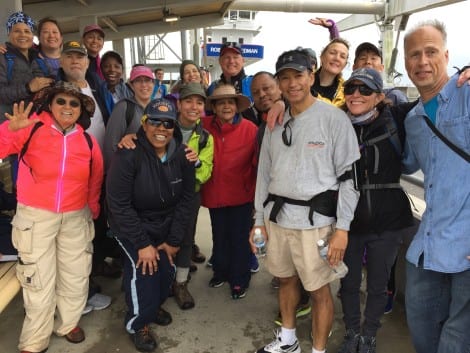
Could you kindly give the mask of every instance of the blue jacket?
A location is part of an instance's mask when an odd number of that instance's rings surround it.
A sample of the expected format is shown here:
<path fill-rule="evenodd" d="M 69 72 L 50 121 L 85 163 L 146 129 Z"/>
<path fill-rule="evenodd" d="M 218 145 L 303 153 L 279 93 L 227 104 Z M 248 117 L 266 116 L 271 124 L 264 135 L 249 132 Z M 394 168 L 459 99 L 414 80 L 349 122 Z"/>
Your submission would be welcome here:
<path fill-rule="evenodd" d="M 439 139 L 426 124 L 422 116 L 426 115 L 421 99 L 416 107 L 409 112 L 405 121 L 406 136 L 405 157 L 404 161 L 405 173 L 413 173 L 419 169 L 423 170 L 426 208 L 419 228 L 408 250 L 406 257 L 409 262 L 417 265 L 421 255 L 425 255 L 423 265 L 425 269 L 446 273 L 456 273 L 470 269 L 470 262 L 467 258 L 470 254 L 470 164 L 458 155 Z M 451 141 L 466 152 L 470 154 L 470 86 L 464 85 L 460 88 L 456 87 L 457 75 L 454 75 L 438 94 L 438 105 L 436 117 L 436 127 Z"/>

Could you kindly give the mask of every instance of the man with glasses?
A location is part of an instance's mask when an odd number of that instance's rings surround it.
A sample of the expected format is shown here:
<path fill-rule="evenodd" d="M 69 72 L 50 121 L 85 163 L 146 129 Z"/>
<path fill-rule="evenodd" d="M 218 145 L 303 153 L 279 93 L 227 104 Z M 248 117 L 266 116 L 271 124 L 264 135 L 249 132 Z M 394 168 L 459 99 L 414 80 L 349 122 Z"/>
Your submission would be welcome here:
<path fill-rule="evenodd" d="M 352 164 L 360 157 L 354 130 L 345 113 L 331 105 L 316 99 L 310 92 L 314 79 L 310 59 L 302 50 L 292 50 L 281 54 L 276 64 L 276 75 L 283 96 L 290 108 L 284 114 L 284 126 L 275 126 L 274 131 L 266 130 L 261 148 L 255 199 L 255 226 L 251 233 L 250 242 L 255 250 L 252 238 L 255 228 L 259 228 L 267 240 L 267 254 L 265 264 L 272 275 L 280 277 L 279 302 L 282 319 L 282 326 L 274 341 L 260 349 L 258 353 L 277 352 L 300 353 L 300 346 L 296 336 L 295 312 L 300 294 L 298 283 L 299 279 L 311 295 L 313 306 L 312 322 L 313 352 L 325 352 L 327 338 L 332 326 L 334 308 L 329 283 L 337 278 L 333 269 L 343 258 L 348 240 L 348 231 L 359 196 L 349 176 Z M 320 238 L 329 242 L 328 261 L 321 259 L 316 243 Z"/>

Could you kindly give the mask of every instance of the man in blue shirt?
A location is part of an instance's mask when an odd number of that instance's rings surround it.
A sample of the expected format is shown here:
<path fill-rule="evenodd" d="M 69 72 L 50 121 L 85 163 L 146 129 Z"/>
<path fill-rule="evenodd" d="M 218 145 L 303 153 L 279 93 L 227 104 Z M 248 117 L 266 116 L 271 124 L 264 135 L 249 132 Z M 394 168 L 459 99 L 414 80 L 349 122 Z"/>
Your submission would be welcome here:
<path fill-rule="evenodd" d="M 417 88 L 421 96 L 418 103 L 408 114 L 405 123 L 407 138 L 404 163 L 405 173 L 413 173 L 419 169 L 423 170 L 426 207 L 419 229 L 407 252 L 407 277 L 406 300 L 407 319 L 414 345 L 417 353 L 444 353 L 469 352 L 470 336 L 468 332 L 470 323 L 470 164 L 450 148 L 427 126 L 425 119 L 429 119 L 444 136 L 468 154 L 470 150 L 470 86 L 464 85 L 457 89 L 457 74 L 450 78 L 447 73 L 448 53 L 446 46 L 446 32 L 443 24 L 437 21 L 428 21 L 417 26 L 406 35 L 404 41 L 405 64 L 408 75 Z"/>

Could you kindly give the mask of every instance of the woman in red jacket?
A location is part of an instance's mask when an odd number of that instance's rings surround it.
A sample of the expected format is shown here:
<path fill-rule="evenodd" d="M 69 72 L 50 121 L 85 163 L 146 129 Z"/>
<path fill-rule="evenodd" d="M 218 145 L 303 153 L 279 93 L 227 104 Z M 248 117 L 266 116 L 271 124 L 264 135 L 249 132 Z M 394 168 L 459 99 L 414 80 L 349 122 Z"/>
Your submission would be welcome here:
<path fill-rule="evenodd" d="M 32 107 L 32 102 L 25 108 L 23 102 L 13 105 L 13 115 L 4 114 L 9 120 L 0 125 L 0 158 L 13 154 L 19 154 L 19 167 L 17 185 L 17 210 L 12 222 L 12 241 L 18 253 L 17 276 L 22 285 L 25 315 L 19 346 L 21 353 L 43 352 L 47 349 L 52 331 L 76 344 L 85 339 L 84 331 L 77 325 L 87 300 L 89 274 L 91 270 L 92 242 L 94 235 L 93 220 L 99 213 L 99 199 L 103 175 L 103 161 L 98 142 L 84 131 L 94 113 L 95 105 L 91 98 L 82 94 L 79 88 L 72 84 L 59 81 L 54 87 L 48 88 L 42 93 L 40 112 L 28 117 Z"/>
<path fill-rule="evenodd" d="M 212 177 L 201 188 L 202 205 L 209 208 L 212 226 L 213 246 L 213 254 L 212 261 L 214 274 L 208 285 L 212 287 L 219 287 L 228 281 L 231 287 L 232 299 L 244 298 L 251 277 L 250 264 L 251 249 L 248 242 L 249 232 L 251 227 L 255 184 L 256 180 L 256 142 L 257 126 L 250 121 L 242 117 L 240 113 L 250 106 L 250 102 L 247 97 L 236 93 L 234 86 L 224 84 L 217 87 L 208 99 L 215 114 L 214 116 L 202 118 L 204 127 L 211 133 L 214 139 L 214 159 Z"/>

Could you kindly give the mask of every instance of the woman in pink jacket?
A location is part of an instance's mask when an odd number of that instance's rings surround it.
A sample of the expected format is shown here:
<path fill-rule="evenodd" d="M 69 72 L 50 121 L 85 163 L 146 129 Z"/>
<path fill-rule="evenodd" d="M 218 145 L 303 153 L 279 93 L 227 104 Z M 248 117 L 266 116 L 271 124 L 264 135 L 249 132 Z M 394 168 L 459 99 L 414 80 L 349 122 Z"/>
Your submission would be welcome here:
<path fill-rule="evenodd" d="M 12 115 L 5 113 L 8 120 L 0 126 L 0 158 L 18 153 L 19 165 L 17 184 L 18 207 L 12 222 L 12 241 L 18 252 L 17 276 L 22 285 L 25 311 L 25 317 L 18 347 L 22 353 L 42 352 L 47 349 L 52 331 L 76 344 L 85 339 L 84 331 L 77 325 L 87 299 L 88 281 L 91 268 L 92 242 L 94 231 L 92 219 L 99 215 L 99 199 L 103 175 L 103 161 L 98 142 L 84 131 L 89 124 L 95 108 L 93 100 L 80 92 L 79 88 L 70 83 L 60 82 L 41 92 L 39 112 L 28 117 L 32 107 L 32 102 L 26 108 L 23 102 L 14 104 Z"/>

